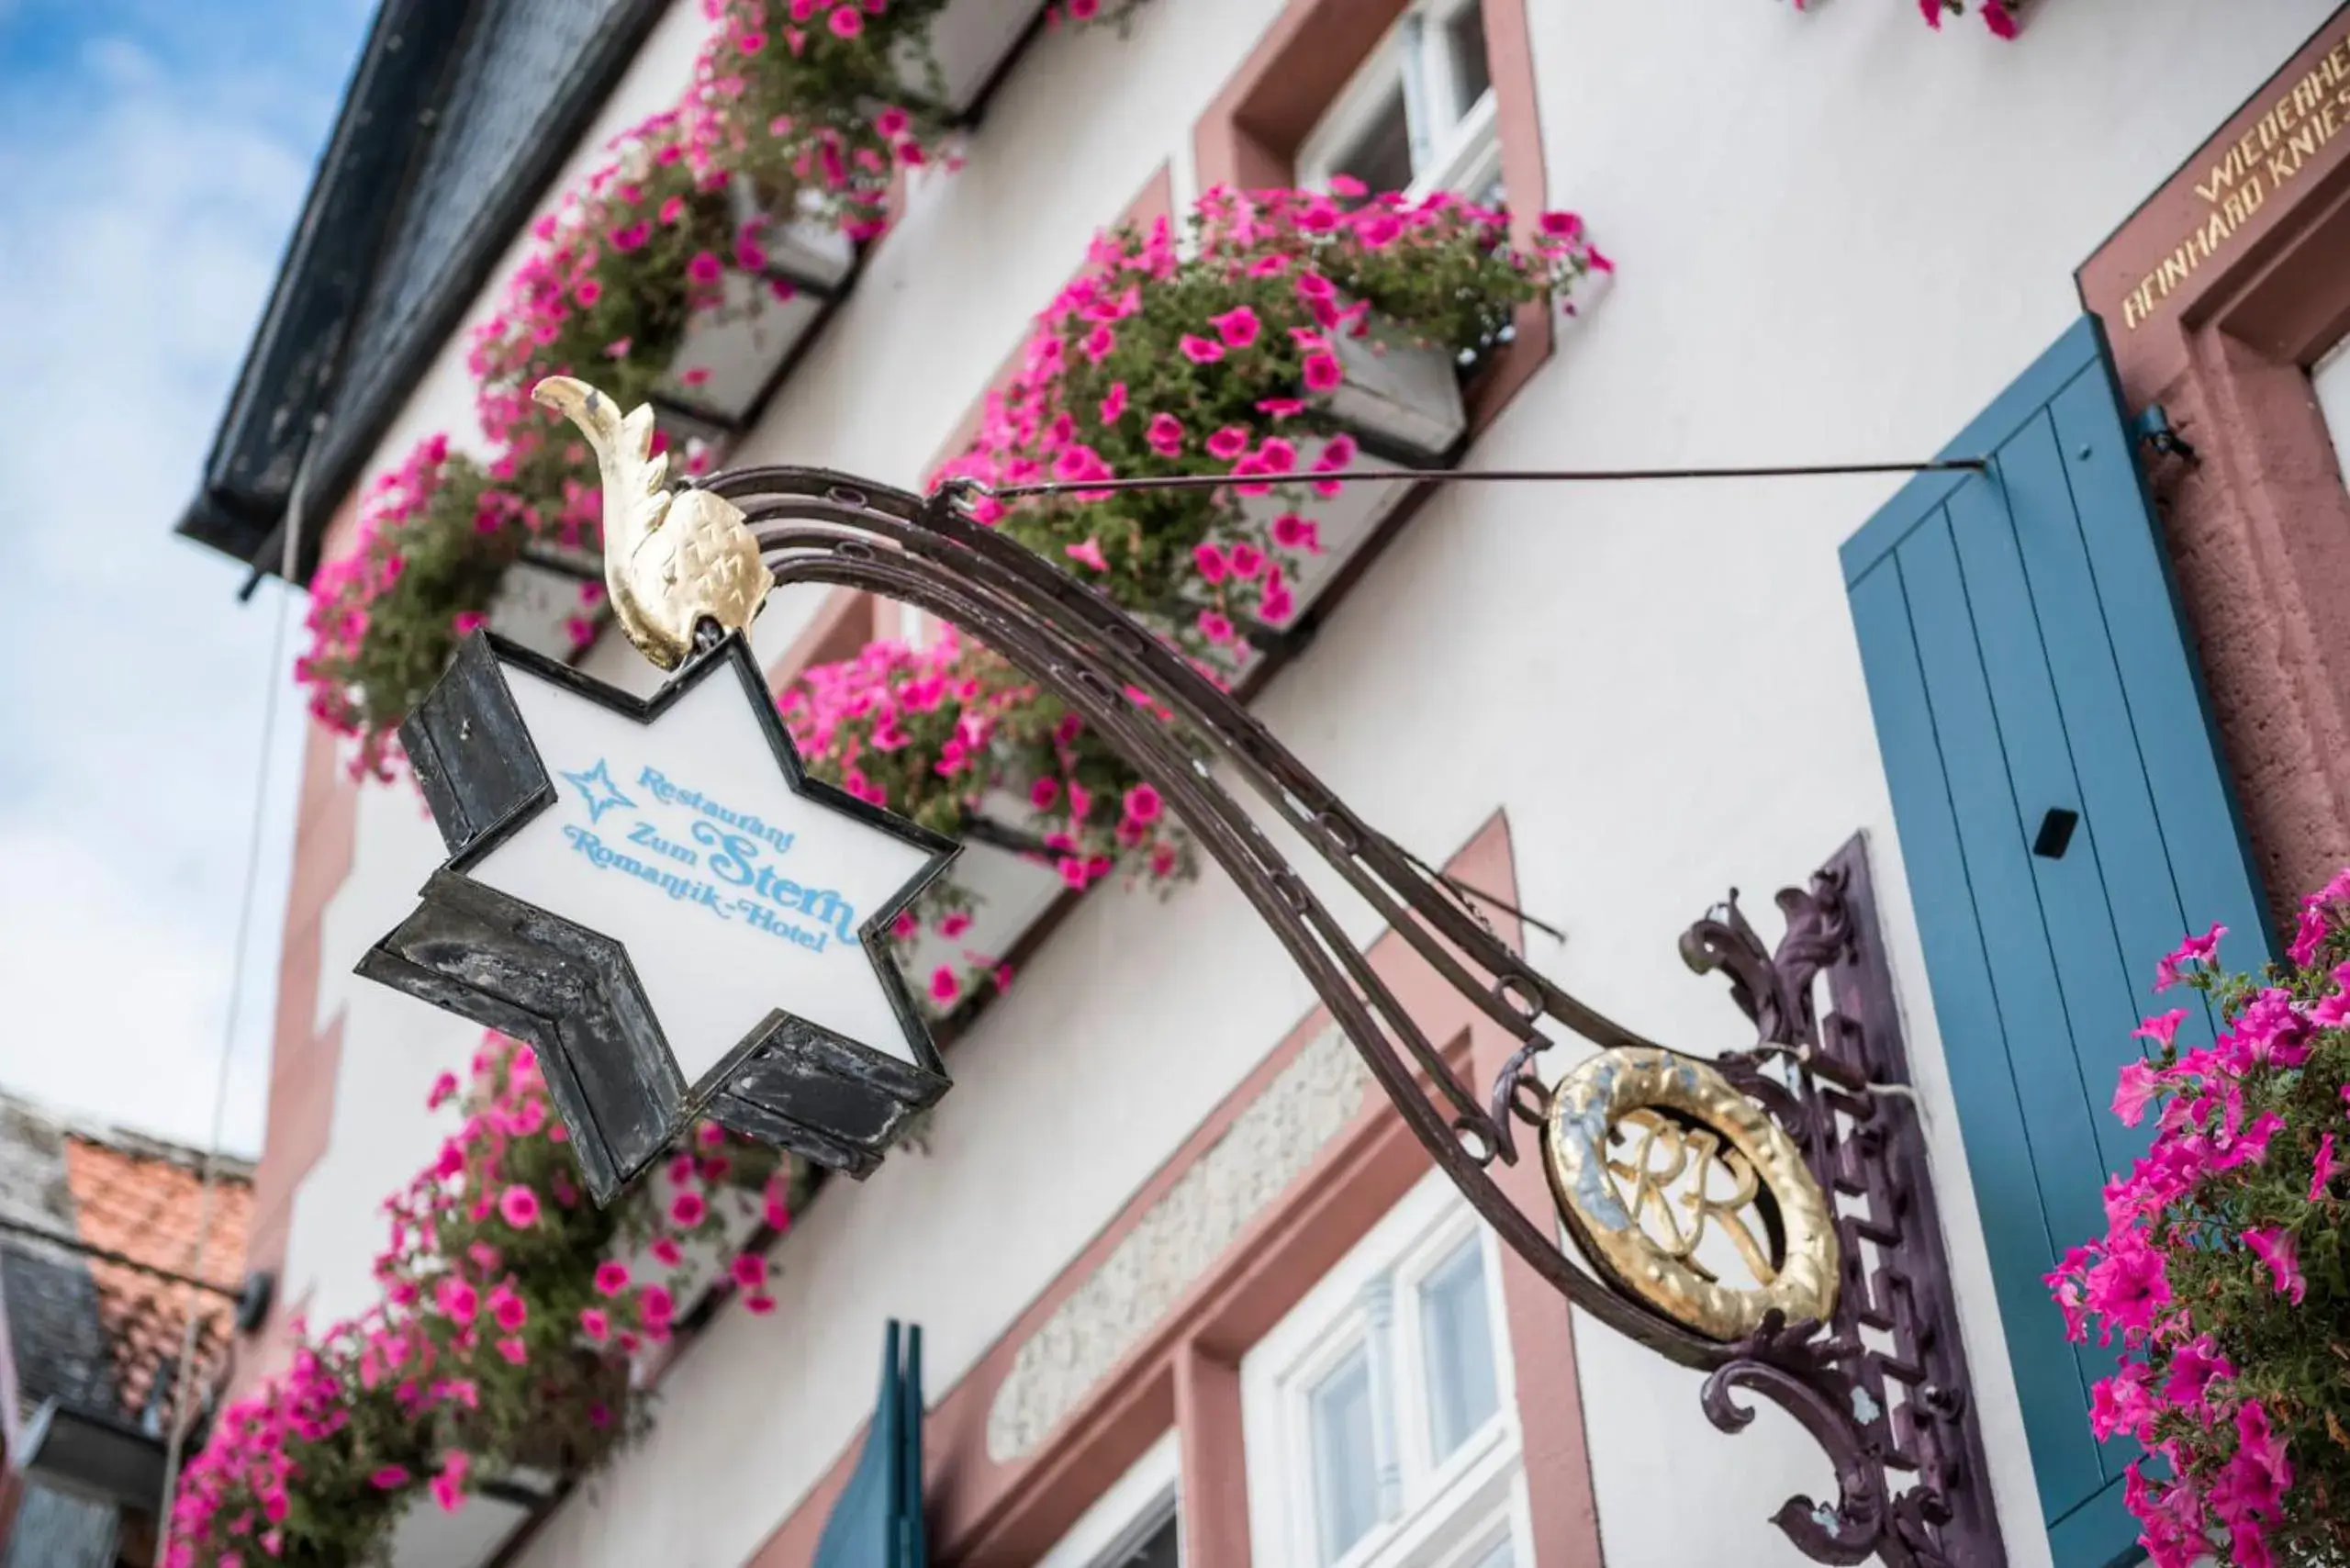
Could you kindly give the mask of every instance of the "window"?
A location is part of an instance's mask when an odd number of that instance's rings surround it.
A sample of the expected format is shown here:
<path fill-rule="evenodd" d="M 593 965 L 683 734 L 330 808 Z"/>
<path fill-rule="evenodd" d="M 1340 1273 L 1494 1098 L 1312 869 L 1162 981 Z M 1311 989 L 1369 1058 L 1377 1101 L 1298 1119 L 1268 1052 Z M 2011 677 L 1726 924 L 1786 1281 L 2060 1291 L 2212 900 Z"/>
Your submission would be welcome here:
<path fill-rule="evenodd" d="M 1493 1240 L 1439 1174 L 1427 1177 L 1242 1361 L 1243 1416 L 1255 1560 L 1308 1568 L 1510 1568 L 1525 1560 L 1518 1439 L 1511 1400 Z"/>
<path fill-rule="evenodd" d="M 1113 1484 L 1056 1546 L 1040 1560 L 1036 1568 L 1180 1568 L 1179 1462 L 1176 1434 L 1170 1431 L 1158 1441 L 1117 1483 Z"/>
<path fill-rule="evenodd" d="M 1420 0 L 1397 22 L 1301 147 L 1297 160 L 1300 184 L 1326 186 L 1337 175 L 1351 176 L 1375 192 L 1402 190 L 1416 197 L 1442 188 L 1490 206 L 1501 198 L 1500 153 L 1481 0 Z"/>
<path fill-rule="evenodd" d="M 2337 467 L 2346 485 L 2350 485 L 2350 338 L 2344 338 L 2325 353 L 2311 370 L 2311 380 L 2337 457 Z"/>

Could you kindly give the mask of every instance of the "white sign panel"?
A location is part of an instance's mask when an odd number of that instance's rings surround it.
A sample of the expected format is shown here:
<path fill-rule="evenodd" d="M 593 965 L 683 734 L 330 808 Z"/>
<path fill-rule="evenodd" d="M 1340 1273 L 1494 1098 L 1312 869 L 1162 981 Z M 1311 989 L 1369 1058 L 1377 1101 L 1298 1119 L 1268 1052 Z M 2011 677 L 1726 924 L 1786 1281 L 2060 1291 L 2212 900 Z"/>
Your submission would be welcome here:
<path fill-rule="evenodd" d="M 538 676 L 515 669 L 509 689 L 556 792 L 556 801 L 469 868 L 475 879 L 618 939 L 625 946 L 685 1080 L 698 1084 L 778 1008 L 910 1063 L 914 1058 L 858 928 L 925 872 L 934 852 L 793 791 L 738 684 L 723 678 L 701 681 L 647 725 Z"/>
<path fill-rule="evenodd" d="M 401 730 L 403 742 L 450 852 L 412 915 L 362 958 L 361 973 L 533 1043 L 592 1191 L 600 1203 L 666 1151 L 695 1113 L 859 1176 L 871 1169 L 906 1116 L 943 1094 L 947 1083 L 920 1013 L 883 946 L 889 925 L 957 853 L 953 842 L 806 777 L 744 638 L 733 635 L 694 659 L 650 699 L 637 699 L 511 644 L 476 633 Z"/>

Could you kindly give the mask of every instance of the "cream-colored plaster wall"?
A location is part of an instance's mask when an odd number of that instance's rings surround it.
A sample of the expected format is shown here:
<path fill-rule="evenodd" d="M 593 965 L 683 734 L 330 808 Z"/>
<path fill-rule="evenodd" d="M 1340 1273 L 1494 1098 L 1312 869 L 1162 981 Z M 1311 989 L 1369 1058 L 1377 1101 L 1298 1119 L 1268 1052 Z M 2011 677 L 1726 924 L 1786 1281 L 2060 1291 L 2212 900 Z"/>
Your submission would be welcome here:
<path fill-rule="evenodd" d="M 1838 0 L 1803 14 L 1768 0 L 1543 0 L 1528 8 L 1553 204 L 1582 209 L 1622 274 L 1470 457 L 1472 466 L 1837 461 L 1930 454 L 2075 318 L 2071 268 L 2329 12 L 2331 0 L 2216 7 L 2188 0 L 2071 0 L 2037 6 L 2023 42 L 2001 46 L 1971 22 L 1931 34 L 1908 5 Z M 1719 982 L 1694 981 L 1673 950 L 1679 930 L 1733 884 L 1758 895 L 1802 877 L 1856 828 L 1869 832 L 1934 1141 L 1998 1494 L 2020 1565 L 2047 1558 L 1834 552 L 1895 485 L 1858 478 L 1771 484 L 1457 488 L 1432 502 L 1259 707 L 1277 732 L 1368 817 L 1430 860 L 1448 855 L 1498 806 L 1510 813 L 1524 902 L 1569 935 L 1535 951 L 1576 992 L 1650 1036 L 1706 1049 L 1742 1043 Z M 666 1381 L 655 1433 L 551 1521 L 527 1563 L 733 1568 L 794 1506 L 865 1418 L 882 1318 L 922 1322 L 933 1394 L 950 1386 L 1314 1001 L 1230 884 L 1213 874 L 1166 901 L 1106 892 L 1086 902 L 955 1055 L 931 1149 L 826 1193 L 781 1250 L 776 1316 L 723 1315 Z M 960 174 L 934 176 L 736 460 L 815 462 L 911 485 L 1085 246 L 1167 159 L 1278 10 L 1276 0 L 1157 0 L 1126 38 L 1065 29 L 1045 35 L 992 105 Z M 298 1203 L 292 1271 L 342 1291 L 368 1251 L 341 1238 L 433 1145 L 420 1096 L 471 1032 L 337 976 L 398 913 L 439 852 L 413 801 L 373 792 L 353 872 L 330 915 L 322 1014 L 350 1007 L 334 1136 Z M 1827 1468 L 1775 1414 L 1732 1439 L 1702 1421 L 1692 1380 L 1583 1325 L 1580 1338 L 1603 1535 L 1613 1568 L 1796 1561 L 1763 1520 L 1791 1490 L 1825 1491 Z M 699 6 L 685 3 L 662 28 L 596 140 L 682 83 Z M 435 366 L 384 451 L 462 420 L 460 344 Z M 632 658 L 610 639 L 589 666 L 617 676 Z M 1694 1484 L 1706 1507 L 1662 1507 L 1667 1487 Z M 1366 940 L 1364 911 L 1334 898 Z"/>

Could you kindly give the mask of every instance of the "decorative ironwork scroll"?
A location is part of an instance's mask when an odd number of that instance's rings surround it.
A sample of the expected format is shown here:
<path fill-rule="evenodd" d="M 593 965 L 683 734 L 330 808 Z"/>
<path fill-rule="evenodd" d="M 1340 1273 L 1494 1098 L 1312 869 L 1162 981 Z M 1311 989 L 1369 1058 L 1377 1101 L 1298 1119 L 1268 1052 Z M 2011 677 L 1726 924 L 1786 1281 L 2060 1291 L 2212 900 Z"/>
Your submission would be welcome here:
<path fill-rule="evenodd" d="M 1735 1002 L 1757 1025 L 1757 1047 L 1716 1064 L 1792 1135 L 1835 1211 L 1842 1278 L 1830 1321 L 1792 1327 L 1774 1316 L 1707 1378 L 1703 1407 L 1718 1428 L 1735 1432 L 1752 1419 L 1731 1392 L 1760 1392 L 1790 1409 L 1833 1459 L 1843 1495 L 1831 1506 L 1793 1497 L 1774 1519 L 1815 1562 L 1858 1564 L 1873 1556 L 1925 1568 L 2004 1564 L 1915 1092 L 1880 935 L 1864 839 L 1854 836 L 1811 879 L 1810 888 L 1778 893 L 1786 926 L 1775 951 L 1766 950 L 1735 898 L 1684 933 L 1682 953 L 1694 969 L 1726 971 Z"/>
<path fill-rule="evenodd" d="M 1703 1405 L 1718 1427 L 1735 1431 L 1752 1418 L 1732 1395 L 1756 1393 L 1786 1407 L 1836 1461 L 1841 1494 L 1831 1505 L 1788 1504 L 1777 1522 L 1816 1561 L 1851 1564 L 1875 1553 L 1893 1568 L 1987 1568 L 2004 1562 L 1982 1481 L 1920 1143 L 1871 1087 L 1900 1083 L 1904 1073 L 1857 857 L 1815 879 L 1812 894 L 1783 894 L 1791 931 L 1776 955 L 1766 954 L 1733 906 L 1684 939 L 1693 964 L 1727 969 L 1766 1047 L 1807 1054 L 1807 1068 L 1781 1083 L 1753 1057 L 1718 1066 L 1649 1042 L 1579 1001 L 1500 941 L 1460 894 L 1357 815 L 1227 693 L 1103 595 L 968 515 L 977 486 L 954 485 L 928 498 L 830 472 L 773 466 L 719 474 L 699 487 L 740 513 L 775 581 L 853 587 L 915 606 L 989 644 L 1062 700 L 1158 790 L 1276 936 L 1424 1148 L 1490 1227 L 1567 1300 L 1647 1349 L 1707 1375 Z M 1519 1159 L 1516 1123 L 1543 1127 L 1554 1106 L 1537 1068 L 1561 1028 L 1655 1076 L 1646 1100 L 1611 1104 L 1598 1136 L 1664 1116 L 1701 1182 L 1718 1163 L 1735 1183 L 1713 1220 L 1758 1216 L 1746 1242 L 1780 1294 L 1727 1316 L 1673 1313 L 1623 1270 L 1583 1268 L 1501 1189 L 1490 1167 Z M 1454 1071 L 1328 908 L 1231 790 L 1252 791 L 1452 988 L 1521 1043 L 1483 1096 Z M 1708 1282 L 1695 1234 L 1672 1233 L 1660 1255 Z M 1829 1018 L 1817 1017 L 1808 988 L 1823 973 L 1840 990 Z M 1837 1215 L 1826 1193 L 1863 1195 L 1866 1218 Z M 1865 1349 L 1863 1327 L 1894 1335 L 1890 1357 Z M 1785 1310 L 1829 1313 L 1829 1321 L 1787 1322 Z M 1895 1496 L 1890 1473 L 1922 1478 Z"/>

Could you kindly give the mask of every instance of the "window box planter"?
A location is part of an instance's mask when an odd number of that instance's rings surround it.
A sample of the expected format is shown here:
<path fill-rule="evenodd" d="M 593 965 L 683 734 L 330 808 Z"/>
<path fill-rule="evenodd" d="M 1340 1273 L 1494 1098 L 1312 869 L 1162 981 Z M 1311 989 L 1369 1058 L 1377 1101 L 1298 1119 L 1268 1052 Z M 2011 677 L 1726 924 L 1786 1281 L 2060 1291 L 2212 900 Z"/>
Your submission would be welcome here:
<path fill-rule="evenodd" d="M 1370 333 L 1360 338 L 1339 335 L 1333 343 L 1345 378 L 1326 404 L 1327 411 L 1372 450 L 1383 452 L 1417 466 L 1439 466 L 1456 449 L 1468 429 L 1460 365 L 1455 356 L 1439 348 L 1411 342 L 1393 328 L 1374 319 Z"/>
<path fill-rule="evenodd" d="M 1017 959 L 1035 945 L 1040 927 L 1074 897 L 1025 824 L 1031 816 L 1024 801 L 1001 790 L 988 798 L 963 834 L 966 846 L 950 880 L 968 899 L 970 924 L 957 937 L 946 938 L 928 925 L 897 955 L 911 990 L 934 1021 L 955 1013 L 970 999 L 968 991 L 942 1002 L 930 989 L 931 977 L 943 968 L 964 975 L 979 954 L 998 963 Z M 1448 466 L 1468 431 L 1460 370 L 1451 355 L 1375 330 L 1363 339 L 1341 339 L 1338 355 L 1346 378 L 1326 405 L 1359 446 L 1345 466 L 1358 470 Z M 1227 682 L 1243 693 L 1266 678 L 1296 646 L 1290 629 L 1327 610 L 1350 575 L 1348 569 L 1427 487 L 1425 484 L 1349 484 L 1330 498 L 1314 495 L 1301 484 L 1242 500 L 1242 510 L 1263 532 L 1281 512 L 1300 510 L 1316 521 L 1322 551 L 1302 558 L 1289 577 L 1296 611 L 1284 627 L 1241 624 L 1241 640 L 1215 660 Z M 1326 438 L 1300 441 L 1300 468 L 1308 468 L 1328 450 Z"/>
<path fill-rule="evenodd" d="M 419 1492 L 393 1527 L 387 1557 L 391 1568 L 485 1568 L 496 1562 L 518 1531 L 554 1495 L 554 1477 L 527 1472 L 502 1480 L 478 1484 L 454 1513 L 442 1510 L 427 1491 Z"/>
<path fill-rule="evenodd" d="M 767 266 L 757 274 L 731 268 L 722 280 L 723 304 L 693 319 L 655 391 L 662 402 L 691 420 L 729 431 L 740 430 L 758 409 L 785 367 L 845 288 L 856 259 L 856 246 L 834 224 L 804 212 L 780 217 L 760 214 L 746 181 L 734 185 L 739 222 L 758 225 Z"/>
<path fill-rule="evenodd" d="M 962 119 L 978 105 L 1031 29 L 1037 24 L 1045 8 L 1035 0 L 949 0 L 927 24 L 929 52 L 936 62 L 945 90 L 945 101 L 935 106 L 950 119 Z M 910 37 L 895 50 L 892 62 L 898 82 L 910 102 L 927 102 L 933 90 L 920 44 Z"/>
<path fill-rule="evenodd" d="M 1027 936 L 1069 891 L 1025 825 L 1030 814 L 1024 801 L 999 790 L 986 798 L 963 834 L 965 848 L 951 874 L 952 887 L 968 896 L 970 924 L 955 938 L 945 937 L 929 924 L 897 955 L 911 991 L 934 1021 L 954 1012 L 965 997 L 940 1000 L 930 991 L 930 980 L 941 967 L 960 974 L 970 969 L 974 953 L 1001 965 L 1019 954 Z"/>
<path fill-rule="evenodd" d="M 548 657 L 569 662 L 583 646 L 572 634 L 573 624 L 582 619 L 599 626 L 607 611 L 600 599 L 593 605 L 582 599 L 583 586 L 601 583 L 600 559 L 590 553 L 532 545 L 507 570 L 487 612 L 490 627 L 499 634 Z"/>
<path fill-rule="evenodd" d="M 1377 322 L 1364 338 L 1339 337 L 1334 345 L 1345 378 L 1323 406 L 1356 441 L 1358 450 L 1344 465 L 1349 471 L 1449 467 L 1468 431 L 1461 368 L 1454 357 L 1441 349 L 1410 342 L 1393 329 Z M 1349 565 L 1426 487 L 1397 482 L 1348 484 L 1334 497 L 1300 496 L 1298 486 L 1241 499 L 1241 510 L 1259 532 L 1269 532 L 1273 518 L 1295 510 L 1315 521 L 1322 549 L 1301 558 L 1288 575 L 1296 609 L 1284 626 L 1242 623 L 1242 639 L 1217 661 L 1234 686 L 1243 686 L 1266 661 L 1267 652 L 1286 643 L 1290 627 L 1311 622 L 1324 597 L 1343 578 Z M 1324 458 L 1330 442 L 1318 438 L 1299 442 L 1300 467 L 1308 470 Z"/>

